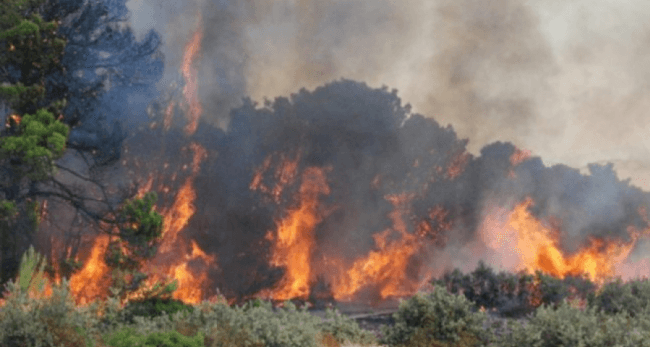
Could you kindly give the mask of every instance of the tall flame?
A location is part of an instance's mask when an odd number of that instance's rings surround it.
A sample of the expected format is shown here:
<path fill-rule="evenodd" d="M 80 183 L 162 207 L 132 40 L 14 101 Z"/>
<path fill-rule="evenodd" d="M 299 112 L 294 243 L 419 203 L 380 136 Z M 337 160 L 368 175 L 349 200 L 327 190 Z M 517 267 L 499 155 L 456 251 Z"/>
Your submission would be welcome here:
<path fill-rule="evenodd" d="M 76 299 L 77 303 L 82 305 L 97 299 L 105 298 L 108 293 L 108 288 L 110 284 L 110 268 L 104 263 L 104 258 L 110 239 L 108 235 L 104 234 L 100 234 L 94 241 L 90 256 L 85 262 L 85 264 L 81 270 L 73 274 L 70 279 L 70 289 L 71 293 Z"/>
<path fill-rule="evenodd" d="M 315 241 L 314 236 L 314 228 L 322 220 L 322 216 L 318 209 L 318 197 L 322 194 L 330 194 L 323 169 L 313 167 L 305 170 L 302 176 L 302 182 L 299 193 L 300 206 L 289 213 L 287 217 L 278 223 L 277 235 L 267 234 L 267 239 L 275 240 L 271 264 L 277 266 L 284 266 L 287 270 L 278 288 L 271 291 L 265 291 L 261 296 L 269 296 L 276 300 L 284 300 L 297 297 L 306 297 L 309 293 L 312 272 L 310 263 Z"/>
<path fill-rule="evenodd" d="M 202 112 L 202 107 L 198 95 L 198 72 L 193 66 L 194 61 L 199 52 L 203 35 L 202 28 L 202 17 L 199 12 L 197 19 L 197 29 L 193 34 L 191 39 L 186 46 L 184 52 L 181 69 L 185 82 L 183 93 L 189 106 L 189 110 L 186 116 L 187 116 L 189 122 L 185 130 L 187 135 L 191 135 L 196 131 L 198 124 L 198 120 Z"/>

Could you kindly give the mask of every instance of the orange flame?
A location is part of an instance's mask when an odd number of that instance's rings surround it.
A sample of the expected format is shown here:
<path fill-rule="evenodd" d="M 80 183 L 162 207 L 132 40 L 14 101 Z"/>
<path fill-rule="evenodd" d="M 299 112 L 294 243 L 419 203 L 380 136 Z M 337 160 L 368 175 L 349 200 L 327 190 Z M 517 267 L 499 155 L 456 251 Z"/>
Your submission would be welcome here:
<path fill-rule="evenodd" d="M 389 215 L 393 222 L 393 229 L 387 229 L 380 233 L 373 236 L 378 249 L 370 252 L 366 257 L 356 260 L 349 269 L 345 271 L 343 275 L 336 279 L 332 285 L 334 298 L 341 301 L 351 299 L 359 290 L 368 285 L 380 285 L 379 294 L 383 300 L 389 297 L 399 297 L 413 294 L 417 289 L 423 285 L 424 281 L 415 283 L 407 278 L 407 269 L 411 258 L 420 248 L 421 244 L 418 237 L 407 232 L 403 216 L 409 201 L 413 198 L 414 194 L 387 195 L 386 199 L 393 203 L 395 210 Z M 394 230 L 400 235 L 399 239 L 389 242 L 388 238 Z"/>
<path fill-rule="evenodd" d="M 169 210 L 163 213 L 164 218 L 163 241 L 160 250 L 167 253 L 173 246 L 177 238 L 177 234 L 181 231 L 195 212 L 195 208 L 193 202 L 196 196 L 193 186 L 193 182 L 194 178 L 198 173 L 200 167 L 200 163 L 207 155 L 205 149 L 196 143 L 192 143 L 190 146 L 194 153 L 192 167 L 192 175 L 188 177 L 183 185 L 180 189 L 172 206 Z"/>
<path fill-rule="evenodd" d="M 198 120 L 202 112 L 202 107 L 198 95 L 198 83 L 197 70 L 191 66 L 200 50 L 201 41 L 203 36 L 202 29 L 202 18 L 199 12 L 197 20 L 197 26 L 198 28 L 194 33 L 191 39 L 186 46 L 185 49 L 182 61 L 181 71 L 186 83 L 183 89 L 183 93 L 189 106 L 189 112 L 187 115 L 189 122 L 185 129 L 187 134 L 190 135 L 196 131 L 198 124 Z"/>
<path fill-rule="evenodd" d="M 278 288 L 261 293 L 262 296 L 270 297 L 276 300 L 285 300 L 297 297 L 308 297 L 311 277 L 311 257 L 314 245 L 314 228 L 322 219 L 322 215 L 318 210 L 318 195 L 330 193 L 323 169 L 311 167 L 305 170 L 302 177 L 302 182 L 299 193 L 300 199 L 300 206 L 279 223 L 277 235 L 267 234 L 267 239 L 275 240 L 271 263 L 276 266 L 284 266 L 287 270 Z"/>
<path fill-rule="evenodd" d="M 193 240 L 191 244 L 192 253 L 183 257 L 180 253 L 184 248 L 182 244 L 183 240 L 179 238 L 179 233 L 185 226 L 196 210 L 193 203 L 196 196 L 193 186 L 193 181 L 199 171 L 201 161 L 208 156 L 206 150 L 195 142 L 189 146 L 193 150 L 192 175 L 188 177 L 176 196 L 174 203 L 170 209 L 162 213 L 164 218 L 163 238 L 158 252 L 155 257 L 144 265 L 145 272 L 152 275 L 145 283 L 145 287 L 169 277 L 178 280 L 177 290 L 173 294 L 173 298 L 181 300 L 187 303 L 197 303 L 201 300 L 203 284 L 207 279 L 206 274 L 196 277 L 188 268 L 187 262 L 197 259 L 202 259 L 205 264 L 214 264 L 215 259 L 206 255 Z M 169 258 L 185 260 L 175 264 L 170 262 Z"/>
<path fill-rule="evenodd" d="M 538 270 L 562 279 L 568 275 L 578 276 L 585 274 L 594 282 L 601 284 L 613 276 L 622 274 L 616 269 L 621 267 L 633 248 L 640 235 L 631 228 L 629 229 L 631 241 L 627 243 L 613 240 L 606 242 L 600 239 L 590 238 L 590 245 L 569 256 L 565 255 L 559 247 L 558 235 L 548 226 L 534 218 L 527 210 L 533 203 L 532 199 L 528 198 L 523 202 L 517 205 L 507 218 L 505 226 L 498 222 L 498 217 L 489 215 L 482 231 L 484 240 L 490 248 L 504 252 L 504 259 L 516 252 L 517 267 L 515 271 L 524 270 L 531 274 Z"/>
<path fill-rule="evenodd" d="M 518 148 L 516 148 L 510 158 L 510 162 L 512 166 L 516 166 L 523 162 L 524 161 L 528 160 L 531 156 L 531 151 L 529 150 L 522 150 Z"/>
<path fill-rule="evenodd" d="M 70 291 L 78 304 L 82 305 L 90 302 L 96 299 L 105 298 L 108 294 L 108 289 L 110 285 L 110 268 L 104 263 L 104 258 L 110 239 L 108 235 L 104 234 L 100 234 L 94 241 L 90 256 L 86 261 L 83 268 L 71 276 L 70 281 Z"/>
<path fill-rule="evenodd" d="M 286 154 L 282 153 L 279 155 L 272 155 L 267 157 L 255 173 L 252 181 L 248 188 L 252 190 L 257 190 L 271 197 L 275 203 L 279 203 L 284 189 L 288 184 L 292 183 L 297 175 L 298 163 L 300 156 L 299 152 L 293 160 L 288 160 Z M 268 171 L 271 166 L 272 161 L 274 157 L 279 157 L 280 163 L 278 168 L 274 173 L 276 185 L 272 188 L 267 187 L 263 182 L 264 174 Z"/>

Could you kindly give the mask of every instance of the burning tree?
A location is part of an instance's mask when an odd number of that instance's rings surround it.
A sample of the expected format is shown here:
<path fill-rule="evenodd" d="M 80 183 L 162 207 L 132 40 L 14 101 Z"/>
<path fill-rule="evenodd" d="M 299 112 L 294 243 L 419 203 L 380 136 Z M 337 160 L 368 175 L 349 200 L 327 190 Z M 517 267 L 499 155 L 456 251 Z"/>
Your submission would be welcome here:
<path fill-rule="evenodd" d="M 137 42 L 132 32 L 122 26 L 127 17 L 124 2 L 86 2 L 82 0 L 45 0 L 21 1 L 2 1 L 0 8 L 0 95 L 10 112 L 1 136 L 2 181 L 0 187 L 1 211 L 0 284 L 17 275 L 19 257 L 28 246 L 36 241 L 35 236 L 42 217 L 46 216 L 48 203 L 60 201 L 73 209 L 82 219 L 101 230 L 111 232 L 116 225 L 124 226 L 123 218 L 134 224 L 134 214 L 142 201 L 151 204 L 149 198 L 135 201 L 124 210 L 117 207 L 128 197 L 135 194 L 135 188 L 110 195 L 97 169 L 117 160 L 121 152 L 121 142 L 125 136 L 117 122 L 110 133 L 100 124 L 108 110 L 118 117 L 124 110 L 106 108 L 113 98 L 134 88 L 146 89 L 161 71 L 162 61 L 157 49 L 160 42 L 158 36 L 152 31 L 143 42 Z M 67 165 L 58 161 L 67 153 L 66 148 L 74 149 L 84 161 L 84 165 Z M 142 226 L 153 223 L 149 214 L 140 214 Z M 81 182 L 73 185 L 61 172 Z M 64 235 L 69 241 L 81 236 L 68 234 Z M 73 15 L 79 11 L 83 14 L 78 17 Z M 49 266 L 50 275 L 55 270 Z"/>

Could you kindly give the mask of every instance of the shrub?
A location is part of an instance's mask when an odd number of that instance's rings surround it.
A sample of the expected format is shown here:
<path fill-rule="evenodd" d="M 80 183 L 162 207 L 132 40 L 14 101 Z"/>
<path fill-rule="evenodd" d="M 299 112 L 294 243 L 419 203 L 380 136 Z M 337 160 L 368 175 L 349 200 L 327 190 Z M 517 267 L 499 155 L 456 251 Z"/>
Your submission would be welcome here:
<path fill-rule="evenodd" d="M 633 281 L 623 284 L 619 277 L 616 281 L 608 283 L 602 287 L 598 294 L 592 294 L 587 297 L 590 308 L 595 306 L 598 310 L 608 314 L 627 313 L 632 317 L 634 317 L 643 310 L 650 307 L 650 281 L 646 280 L 641 280 Z"/>
<path fill-rule="evenodd" d="M 405 302 L 400 303 L 399 311 L 393 315 L 396 324 L 391 327 L 383 327 L 382 331 L 384 335 L 381 342 L 392 345 L 420 346 L 427 341 L 449 342 L 457 343 L 461 340 L 473 339 L 472 345 L 476 345 L 481 341 L 486 342 L 494 337 L 481 328 L 486 317 L 485 313 L 473 311 L 474 306 L 464 296 L 449 294 L 446 289 L 436 286 L 433 292 L 427 295 L 419 293 Z"/>
<path fill-rule="evenodd" d="M 648 333 L 650 322 L 646 313 L 639 315 L 639 319 L 633 319 L 626 314 L 608 315 L 596 312 L 596 308 L 588 308 L 584 312 L 569 305 L 565 301 L 555 309 L 546 305 L 537 309 L 533 317 L 525 324 L 515 322 L 511 333 L 500 338 L 497 345 L 501 347 L 516 347 L 527 346 L 544 347 L 567 346 L 591 346 L 650 347 L 650 341 Z"/>
<path fill-rule="evenodd" d="M 329 336 L 340 344 L 347 342 L 359 344 L 371 344 L 376 342 L 376 338 L 371 332 L 361 329 L 356 321 L 348 317 L 342 315 L 337 311 L 333 311 L 327 308 L 325 319 L 317 325 L 323 335 L 321 339 L 329 340 Z"/>
<path fill-rule="evenodd" d="M 97 316 L 90 313 L 95 309 L 95 305 L 91 305 L 85 308 L 77 309 L 68 291 L 69 282 L 65 278 L 61 286 L 54 286 L 51 297 L 35 299 L 30 298 L 26 292 L 21 291 L 19 284 L 11 281 L 7 284 L 10 293 L 4 306 L 0 313 L 0 345 L 9 347 L 16 346 L 93 346 L 93 341 L 90 337 L 97 331 L 96 326 L 98 322 Z"/>
<path fill-rule="evenodd" d="M 178 312 L 186 312 L 191 313 L 195 309 L 191 306 L 186 304 L 179 300 L 167 298 L 155 297 L 149 297 L 151 298 L 142 299 L 128 302 L 119 315 L 120 322 L 131 324 L 134 322 L 134 317 L 138 316 L 151 318 L 152 317 L 158 317 L 164 315 L 172 315 Z"/>
<path fill-rule="evenodd" d="M 113 334 L 104 341 L 112 347 L 204 347 L 204 339 L 203 335 L 200 331 L 193 337 L 187 337 L 175 331 L 161 332 L 155 332 L 145 336 L 136 333 L 134 328 L 124 328 Z"/>

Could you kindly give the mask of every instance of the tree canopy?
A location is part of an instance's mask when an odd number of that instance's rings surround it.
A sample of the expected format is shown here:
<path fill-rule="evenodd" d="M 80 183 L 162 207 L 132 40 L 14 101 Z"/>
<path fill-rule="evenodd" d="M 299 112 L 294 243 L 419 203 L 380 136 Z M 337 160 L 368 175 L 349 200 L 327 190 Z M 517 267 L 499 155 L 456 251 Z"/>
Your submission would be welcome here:
<path fill-rule="evenodd" d="M 119 120 L 122 110 L 109 107 L 115 96 L 133 89 L 147 89 L 162 71 L 162 57 L 158 49 L 161 40 L 153 31 L 141 42 L 137 42 L 131 30 L 123 26 L 127 13 L 124 0 L 109 1 L 59 0 L 3 0 L 0 4 L 0 102 L 9 106 L 10 114 L 5 116 L 4 127 L 0 133 L 0 243 L 0 285 L 17 276 L 20 257 L 34 242 L 34 234 L 40 223 L 43 201 L 57 198 L 72 207 L 90 223 L 109 226 L 101 230 L 118 237 L 112 243 L 113 247 L 121 243 L 132 250 L 134 258 L 151 256 L 162 230 L 162 217 L 152 209 L 157 196 L 151 193 L 140 199 L 124 200 L 135 195 L 133 190 L 120 192 L 121 196 L 110 198 L 100 176 L 89 176 L 79 172 L 79 168 L 67 167 L 57 163 L 69 149 L 74 149 L 86 159 L 85 153 L 90 153 L 91 160 L 85 162 L 92 167 L 105 165 L 119 158 L 124 133 L 117 122 L 109 132 L 101 123 L 108 115 Z M 135 271 L 134 260 L 112 253 L 106 258 L 116 260 L 110 265 L 117 269 L 115 284 L 122 296 L 127 287 L 133 289 L 133 284 L 124 283 L 124 275 Z M 101 190 L 103 198 L 99 199 L 58 179 L 59 170 Z"/>

